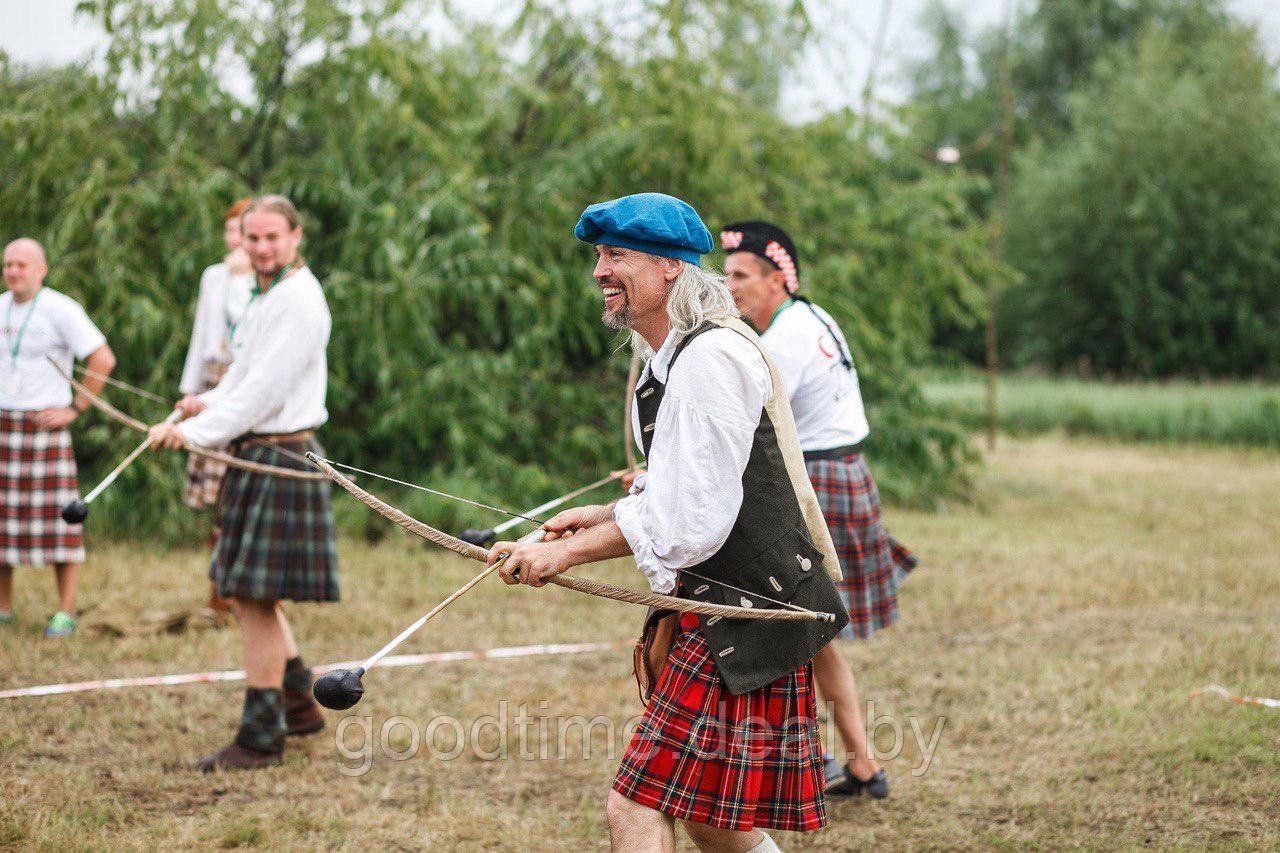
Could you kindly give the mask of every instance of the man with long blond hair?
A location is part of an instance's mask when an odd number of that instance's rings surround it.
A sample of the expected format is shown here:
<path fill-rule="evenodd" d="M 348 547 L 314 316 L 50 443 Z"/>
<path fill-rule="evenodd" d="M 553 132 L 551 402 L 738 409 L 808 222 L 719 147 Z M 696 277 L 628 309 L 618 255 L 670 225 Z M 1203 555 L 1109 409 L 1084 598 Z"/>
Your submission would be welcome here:
<path fill-rule="evenodd" d="M 220 595 L 234 599 L 242 633 L 247 689 L 239 728 L 232 744 L 200 760 L 200 768 L 257 768 L 280 763 L 287 736 L 319 732 L 325 722 L 311 695 L 311 673 L 302 661 L 280 601 L 337 601 L 339 594 L 335 534 L 328 483 L 233 468 L 228 470 L 218 505 L 220 530 L 209 573 Z M 256 285 L 243 315 L 230 331 L 233 360 L 227 374 L 215 388 L 197 396 L 184 396 L 177 405 L 185 420 L 154 425 L 149 433 L 158 447 L 226 446 L 239 459 L 309 472 L 301 453 L 321 450 L 314 433 L 326 420 L 327 348 L 332 322 L 321 285 L 298 254 L 303 232 L 299 213 L 286 197 L 269 195 L 253 200 L 240 218 L 245 248 L 255 271 Z"/>

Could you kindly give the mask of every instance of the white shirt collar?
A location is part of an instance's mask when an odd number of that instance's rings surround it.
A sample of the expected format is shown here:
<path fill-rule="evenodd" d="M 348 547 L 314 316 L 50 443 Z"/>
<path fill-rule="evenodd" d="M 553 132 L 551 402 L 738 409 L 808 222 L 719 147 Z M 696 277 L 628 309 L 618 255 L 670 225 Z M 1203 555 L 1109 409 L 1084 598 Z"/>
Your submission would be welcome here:
<path fill-rule="evenodd" d="M 676 348 L 685 335 L 673 329 L 668 334 L 662 345 L 650 360 L 647 368 L 650 374 L 660 382 L 666 383 L 670 364 Z"/>

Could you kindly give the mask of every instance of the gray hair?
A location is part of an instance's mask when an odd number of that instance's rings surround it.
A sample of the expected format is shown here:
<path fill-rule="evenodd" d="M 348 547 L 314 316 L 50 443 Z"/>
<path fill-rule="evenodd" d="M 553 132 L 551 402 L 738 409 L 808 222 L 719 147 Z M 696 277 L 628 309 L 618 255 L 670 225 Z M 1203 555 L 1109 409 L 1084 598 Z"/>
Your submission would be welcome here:
<path fill-rule="evenodd" d="M 707 321 L 723 320 L 740 316 L 734 300 L 723 275 L 688 262 L 681 261 L 681 270 L 668 291 L 667 310 L 672 330 L 684 334 L 691 332 Z M 653 356 L 653 350 L 641 335 L 631 332 L 631 343 L 633 351 L 644 357 Z"/>

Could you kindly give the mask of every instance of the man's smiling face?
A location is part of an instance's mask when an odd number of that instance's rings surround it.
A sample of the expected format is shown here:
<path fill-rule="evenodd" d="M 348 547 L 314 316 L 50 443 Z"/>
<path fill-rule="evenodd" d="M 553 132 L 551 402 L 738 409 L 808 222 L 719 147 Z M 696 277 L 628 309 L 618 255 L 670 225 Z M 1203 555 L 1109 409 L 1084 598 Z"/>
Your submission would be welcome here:
<path fill-rule="evenodd" d="M 602 320 L 609 328 L 617 330 L 634 328 L 638 319 L 660 312 L 665 316 L 668 285 L 674 277 L 673 270 L 678 274 L 680 262 L 652 256 L 644 252 L 601 244 L 596 246 L 597 262 L 593 274 L 604 296 L 604 309 Z"/>

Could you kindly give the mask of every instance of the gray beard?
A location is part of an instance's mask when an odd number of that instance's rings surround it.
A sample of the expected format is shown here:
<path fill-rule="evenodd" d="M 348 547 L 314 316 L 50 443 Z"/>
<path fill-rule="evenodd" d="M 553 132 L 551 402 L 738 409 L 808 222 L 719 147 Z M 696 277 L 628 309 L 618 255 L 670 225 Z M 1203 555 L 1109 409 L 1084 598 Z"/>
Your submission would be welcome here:
<path fill-rule="evenodd" d="M 621 331 L 630 329 L 631 323 L 631 314 L 628 303 L 619 309 L 613 312 L 605 311 L 602 315 L 602 322 L 608 328 L 615 331 Z"/>

